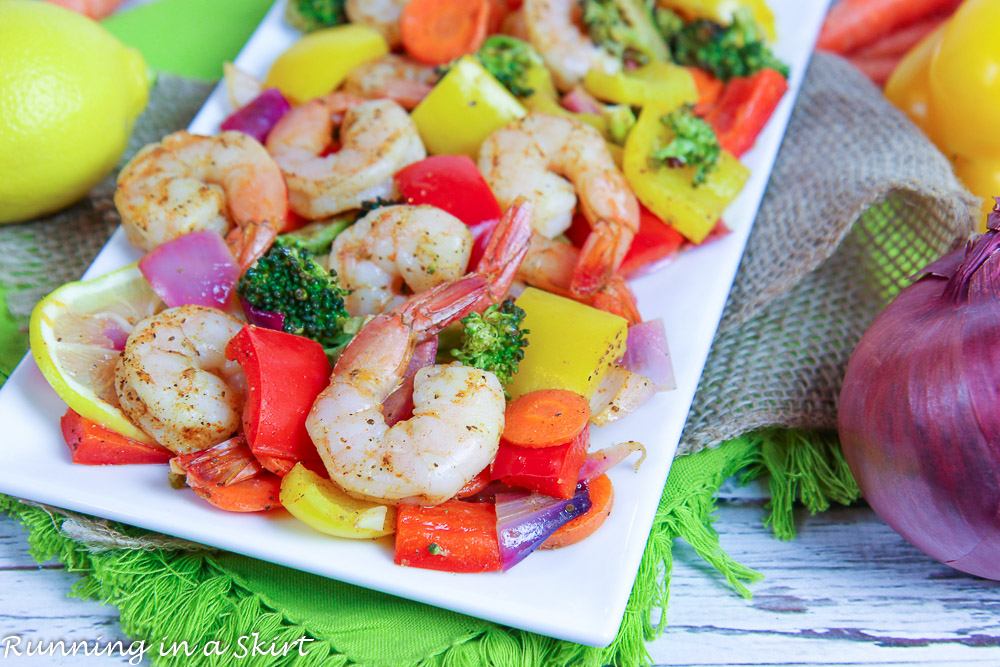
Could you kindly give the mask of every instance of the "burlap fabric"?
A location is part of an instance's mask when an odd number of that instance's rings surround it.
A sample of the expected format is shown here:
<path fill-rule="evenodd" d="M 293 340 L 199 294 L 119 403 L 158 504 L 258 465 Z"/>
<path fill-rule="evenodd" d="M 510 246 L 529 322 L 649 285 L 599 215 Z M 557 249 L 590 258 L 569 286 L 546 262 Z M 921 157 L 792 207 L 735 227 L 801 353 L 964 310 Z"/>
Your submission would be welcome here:
<path fill-rule="evenodd" d="M 690 453 L 755 428 L 771 425 L 810 428 L 835 428 L 836 400 L 846 360 L 863 331 L 886 301 L 915 270 L 967 236 L 978 214 L 978 202 L 957 183 L 946 159 L 847 62 L 819 53 L 812 62 L 780 153 L 685 430 L 680 453 Z M 7 286 L 9 305 L 14 316 L 25 317 L 37 299 L 61 283 L 78 278 L 119 222 L 110 199 L 114 178 L 108 178 L 83 202 L 46 220 L 0 228 L 0 282 Z M 150 105 L 137 124 L 129 153 L 169 132 L 186 126 L 210 89 L 205 85 L 162 75 L 153 91 Z"/>

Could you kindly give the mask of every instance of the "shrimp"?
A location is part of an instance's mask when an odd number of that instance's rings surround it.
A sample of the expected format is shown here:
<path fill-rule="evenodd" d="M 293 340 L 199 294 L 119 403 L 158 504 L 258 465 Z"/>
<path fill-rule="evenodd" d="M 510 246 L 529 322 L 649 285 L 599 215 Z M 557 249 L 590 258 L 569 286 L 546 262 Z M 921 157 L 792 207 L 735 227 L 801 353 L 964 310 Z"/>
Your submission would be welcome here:
<path fill-rule="evenodd" d="M 349 73 L 342 87 L 344 92 L 366 98 L 386 98 L 394 100 L 406 109 L 413 109 L 423 100 L 440 77 L 435 67 L 419 63 L 406 57 L 394 54 L 389 54 L 358 66 Z"/>
<path fill-rule="evenodd" d="M 478 166 L 502 206 L 507 205 L 517 197 L 525 196 L 536 204 L 534 229 L 547 238 L 553 238 L 569 228 L 579 193 L 579 201 L 585 217 L 590 222 L 591 232 L 581 251 L 570 286 L 570 293 L 579 297 L 591 295 L 607 284 L 625 256 L 639 226 L 639 205 L 621 170 L 616 167 L 603 138 L 596 129 L 576 119 L 533 113 L 491 133 L 481 146 Z"/>
<path fill-rule="evenodd" d="M 390 197 L 395 187 L 391 176 L 401 168 L 427 156 L 415 125 L 403 108 L 391 100 L 365 101 L 345 93 L 335 92 L 294 108 L 279 121 L 268 136 L 267 148 L 284 173 L 289 189 L 289 205 L 295 213 L 308 219 L 319 219 L 359 207 L 363 201 Z M 336 117 L 344 113 L 340 133 L 341 149 L 325 156 L 333 135 Z"/>
<path fill-rule="evenodd" d="M 181 131 L 167 136 L 161 142 L 148 145 L 138 152 L 119 174 L 114 198 L 127 238 L 134 246 L 147 251 L 189 232 L 209 229 L 226 235 L 227 244 L 244 270 L 267 250 L 283 226 L 287 212 L 287 191 L 281 170 L 261 144 L 242 132 L 226 131 L 210 138 Z"/>
<path fill-rule="evenodd" d="M 489 245 L 496 253 L 487 264 L 489 271 L 477 271 L 413 297 L 394 310 L 374 317 L 354 338 L 337 361 L 329 386 L 320 394 L 307 418 L 306 427 L 332 479 L 351 495 L 392 504 L 403 503 L 439 504 L 451 497 L 490 462 L 496 454 L 504 422 L 505 396 L 499 382 L 493 373 L 457 364 L 425 367 L 414 376 L 414 417 L 388 427 L 380 407 L 397 387 L 419 339 L 434 334 L 487 299 L 505 293 L 525 252 L 530 234 L 531 204 L 522 201 L 506 211 Z"/>
<path fill-rule="evenodd" d="M 244 325 L 239 320 L 217 309 L 196 305 L 183 305 L 165 310 L 139 323 L 128 338 L 115 370 L 115 387 L 121 408 L 130 419 L 162 445 L 177 453 L 188 453 L 209 448 L 228 439 L 239 429 L 247 383 L 238 363 L 226 360 L 225 349 L 229 341 Z"/>
<path fill-rule="evenodd" d="M 472 234 L 464 223 L 447 212 L 432 206 L 397 205 L 377 208 L 336 237 L 331 250 L 329 265 L 340 277 L 342 286 L 352 291 L 345 298 L 346 307 L 352 315 L 371 315 L 383 312 L 403 302 L 403 284 L 413 293 L 423 292 L 439 284 L 460 278 L 466 271 L 473 243 Z"/>
<path fill-rule="evenodd" d="M 597 69 L 610 74 L 620 71 L 622 62 L 606 50 L 594 44 L 582 26 L 580 4 L 577 0 L 524 0 L 522 8 L 528 39 L 541 56 L 552 73 L 556 87 L 565 92 L 580 82 L 590 69 Z"/>
<path fill-rule="evenodd" d="M 410 0 L 346 0 L 344 8 L 350 22 L 367 25 L 381 33 L 386 40 L 390 49 L 397 49 L 402 43 L 399 25 L 401 14 Z"/>
<path fill-rule="evenodd" d="M 531 237 L 526 255 L 517 273 L 517 279 L 550 292 L 576 300 L 604 311 L 623 317 L 632 325 L 642 321 L 642 317 L 638 310 L 635 297 L 624 278 L 616 272 L 593 294 L 582 297 L 574 296 L 570 290 L 573 274 L 578 262 L 580 251 L 572 244 L 556 240 L 549 240 L 535 232 Z"/>

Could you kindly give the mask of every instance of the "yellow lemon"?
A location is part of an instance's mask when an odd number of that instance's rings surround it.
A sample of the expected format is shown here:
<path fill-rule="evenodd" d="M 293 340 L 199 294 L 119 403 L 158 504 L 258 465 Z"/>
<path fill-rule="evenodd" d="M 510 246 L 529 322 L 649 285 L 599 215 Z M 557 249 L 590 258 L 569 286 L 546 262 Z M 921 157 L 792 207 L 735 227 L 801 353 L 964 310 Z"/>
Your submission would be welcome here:
<path fill-rule="evenodd" d="M 16 222 L 49 213 L 76 201 L 111 171 L 124 149 L 135 118 L 145 106 L 148 95 L 147 69 L 140 53 L 124 46 L 94 21 L 53 4 L 31 0 L 0 0 L 0 223 Z"/>
<path fill-rule="evenodd" d="M 120 409 L 114 385 L 114 368 L 124 341 L 138 322 L 162 310 L 164 305 L 139 270 L 137 264 L 133 264 L 90 281 L 73 282 L 60 287 L 37 304 L 32 313 L 29 325 L 31 351 L 39 369 L 59 396 L 74 410 L 83 416 L 129 438 L 149 443 L 154 441 L 130 421 Z"/>

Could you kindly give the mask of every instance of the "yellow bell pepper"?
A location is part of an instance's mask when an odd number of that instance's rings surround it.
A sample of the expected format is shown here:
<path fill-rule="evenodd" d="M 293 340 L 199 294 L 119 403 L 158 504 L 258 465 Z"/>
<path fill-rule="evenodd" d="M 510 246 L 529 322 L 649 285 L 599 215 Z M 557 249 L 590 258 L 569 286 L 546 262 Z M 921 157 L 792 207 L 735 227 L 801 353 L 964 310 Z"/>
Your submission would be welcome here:
<path fill-rule="evenodd" d="M 465 56 L 458 61 L 412 112 L 411 116 L 429 153 L 434 154 L 465 154 L 476 160 L 480 146 L 489 134 L 526 114 L 526 110 L 518 100 L 471 56 Z"/>
<path fill-rule="evenodd" d="M 339 537 L 357 539 L 368 539 L 391 534 L 395 531 L 396 508 L 354 498 L 346 494 L 339 486 L 304 467 L 301 463 L 297 463 L 282 479 L 280 491 L 280 502 L 291 514 L 311 527 L 323 533 Z"/>
<path fill-rule="evenodd" d="M 623 170 L 639 201 L 664 222 L 669 223 L 688 239 L 696 243 L 702 242 L 720 218 L 724 210 L 740 191 L 749 176 L 749 170 L 727 151 L 722 150 L 715 168 L 709 172 L 705 181 L 696 187 L 693 183 L 696 171 L 695 166 L 671 167 L 651 160 L 650 153 L 669 143 L 673 137 L 672 130 L 660 119 L 675 108 L 652 104 L 644 107 L 625 144 L 623 159 Z"/>
<path fill-rule="evenodd" d="M 643 106 L 649 103 L 656 103 L 662 106 L 676 107 L 685 104 L 695 104 L 698 100 L 698 92 L 693 77 L 687 68 L 672 63 L 660 62 L 652 62 L 631 71 L 609 74 L 596 69 L 589 70 L 583 80 L 584 86 L 594 97 L 616 104 L 626 104 L 632 106 Z"/>
<path fill-rule="evenodd" d="M 359 65 L 384 55 L 389 51 L 388 44 L 378 31 L 360 24 L 346 24 L 316 31 L 300 38 L 274 62 L 264 82 L 264 88 L 276 87 L 292 102 L 301 103 L 330 92 L 339 86 L 351 70 Z"/>
<path fill-rule="evenodd" d="M 764 0 L 657 0 L 657 6 L 670 8 L 689 18 L 706 18 L 723 25 L 728 25 L 732 23 L 735 11 L 743 7 L 749 9 L 755 21 L 761 28 L 767 40 L 773 43 L 776 38 L 775 21 L 773 13 Z"/>
<path fill-rule="evenodd" d="M 516 300 L 516 304 L 526 312 L 522 327 L 529 330 L 527 337 L 529 342 L 514 378 L 506 388 L 512 399 L 537 389 L 557 388 L 570 390 L 590 398 L 613 363 L 624 353 L 627 336 L 627 321 L 623 318 L 535 288 L 527 288 Z"/>
<path fill-rule="evenodd" d="M 966 0 L 946 24 L 911 50 L 890 77 L 885 90 L 886 97 L 905 112 L 953 162 L 958 176 L 973 193 L 984 199 L 984 212 L 993 209 L 993 196 L 1000 194 L 1000 124 L 997 120 L 997 110 L 1000 106 L 1000 51 L 997 47 L 995 29 L 1000 23 L 1000 4 L 993 0 Z"/>

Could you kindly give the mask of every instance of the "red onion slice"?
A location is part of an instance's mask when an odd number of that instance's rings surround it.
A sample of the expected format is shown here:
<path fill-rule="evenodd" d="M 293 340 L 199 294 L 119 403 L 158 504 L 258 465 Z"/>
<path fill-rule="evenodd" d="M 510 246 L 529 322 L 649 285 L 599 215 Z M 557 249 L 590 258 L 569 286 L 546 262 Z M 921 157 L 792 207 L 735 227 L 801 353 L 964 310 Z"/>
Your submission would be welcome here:
<path fill-rule="evenodd" d="M 210 231 L 198 231 L 183 235 L 154 249 L 139 261 L 139 268 L 150 284 L 154 292 L 170 307 L 188 304 L 202 305 L 223 309 L 227 307 L 240 274 L 239 268 L 221 235 Z"/>
<path fill-rule="evenodd" d="M 224 120 L 219 127 L 223 130 L 235 130 L 247 134 L 263 144 L 270 132 L 277 123 L 290 109 L 290 104 L 278 89 L 271 88 L 264 91 L 249 103 L 236 111 Z"/>
<path fill-rule="evenodd" d="M 629 326 L 625 354 L 622 359 L 621 364 L 625 369 L 643 376 L 651 381 L 657 391 L 673 390 L 677 387 L 671 360 L 663 320 L 658 318 Z"/>
<path fill-rule="evenodd" d="M 404 373 L 401 385 L 382 403 L 382 412 L 385 417 L 387 425 L 391 426 L 396 423 L 412 416 L 413 410 L 413 388 L 415 374 L 422 368 L 433 365 L 436 357 L 438 341 L 437 337 L 432 337 L 417 344 L 410 361 Z"/>
<path fill-rule="evenodd" d="M 496 492 L 497 529 L 501 566 L 504 571 L 517 564 L 538 547 L 553 533 L 570 520 L 585 513 L 592 506 L 586 484 L 579 484 L 573 499 L 562 499 L 516 490 Z"/>
<path fill-rule="evenodd" d="M 603 474 L 622 461 L 634 452 L 641 450 L 642 454 L 633 468 L 637 471 L 646 457 L 645 447 L 636 440 L 617 444 L 589 454 L 585 460 L 579 472 L 579 482 L 585 482 Z"/>
<path fill-rule="evenodd" d="M 241 296 L 240 298 L 241 306 L 249 324 L 260 327 L 279 331 L 283 331 L 283 325 L 285 317 L 283 313 L 262 310 L 255 307 L 247 301 Z"/>

